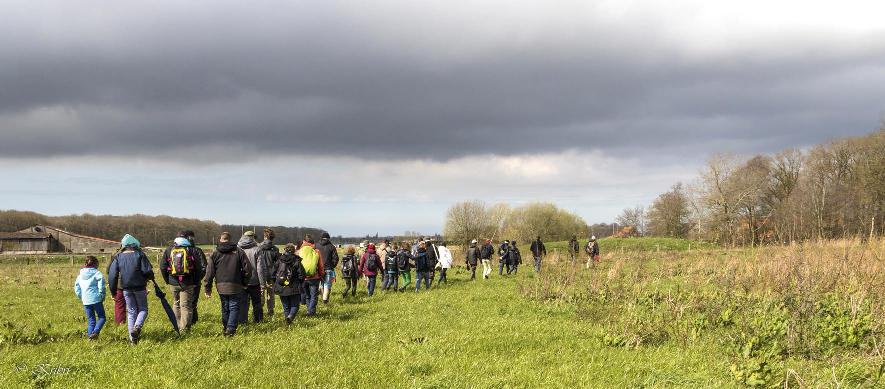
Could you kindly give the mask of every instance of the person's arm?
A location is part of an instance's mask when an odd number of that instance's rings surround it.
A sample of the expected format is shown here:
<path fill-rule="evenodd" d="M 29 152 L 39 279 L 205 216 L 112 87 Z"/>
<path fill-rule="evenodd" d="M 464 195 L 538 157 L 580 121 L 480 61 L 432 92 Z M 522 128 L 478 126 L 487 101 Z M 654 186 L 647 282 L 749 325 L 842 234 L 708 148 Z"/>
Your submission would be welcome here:
<path fill-rule="evenodd" d="M 266 277 L 266 272 L 269 272 L 271 270 L 266 268 L 265 259 L 271 254 L 267 250 L 261 249 L 256 254 L 256 263 L 260 287 L 263 288 L 267 285 L 266 279 L 270 277 Z"/>
<path fill-rule="evenodd" d="M 171 252 L 171 248 L 167 248 L 164 252 L 158 264 L 161 274 L 163 281 L 168 284 L 169 273 L 170 273 L 168 268 L 166 264 L 171 262 L 170 259 Z"/>
<path fill-rule="evenodd" d="M 322 257 L 318 264 L 318 274 L 323 275 L 324 275 L 325 271 L 325 266 L 323 262 Z M 320 255 L 321 254 L 319 250 L 315 249 L 318 255 Z"/>
<path fill-rule="evenodd" d="M 75 279 L 74 286 L 74 291 L 78 299 L 82 299 L 82 291 L 78 281 L 79 278 L 78 276 L 78 279 Z"/>
<path fill-rule="evenodd" d="M 154 273 L 152 267 L 148 258 L 146 254 L 142 250 L 140 253 L 140 269 L 142 273 L 147 280 L 154 280 Z"/>
<path fill-rule="evenodd" d="M 238 248 L 238 262 L 242 272 L 242 279 L 247 280 L 251 279 L 252 273 L 254 270 L 250 262 L 246 253 L 242 250 Z"/>
<path fill-rule="evenodd" d="M 109 288 L 111 292 L 116 300 L 116 296 L 118 281 L 119 273 L 118 269 L 117 260 L 115 256 L 114 258 L 109 266 L 108 270 L 109 276 Z"/>
<path fill-rule="evenodd" d="M 217 250 L 212 255 L 207 262 L 206 273 L 203 281 L 205 294 L 207 297 L 211 296 L 212 283 L 214 279 L 215 275 L 215 260 L 218 254 Z"/>

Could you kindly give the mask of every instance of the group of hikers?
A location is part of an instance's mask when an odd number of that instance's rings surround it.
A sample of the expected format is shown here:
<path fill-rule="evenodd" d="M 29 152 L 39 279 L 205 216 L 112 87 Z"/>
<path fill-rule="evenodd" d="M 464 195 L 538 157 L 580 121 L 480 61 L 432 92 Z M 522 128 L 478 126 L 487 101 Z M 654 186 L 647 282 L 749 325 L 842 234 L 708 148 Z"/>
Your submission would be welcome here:
<path fill-rule="evenodd" d="M 367 279 L 367 293 L 370 297 L 376 292 L 377 278 L 381 275 L 381 290 L 401 292 L 411 289 L 413 268 L 415 270 L 414 291 L 419 292 L 423 283 L 425 289 L 430 289 L 435 279 L 439 285 L 447 283 L 447 271 L 453 266 L 453 255 L 444 243 L 428 238 L 392 243 L 388 239 L 378 244 L 368 243 L 346 247 L 340 259 L 337 247 L 331 243 L 329 233 L 323 233 L 318 243 L 308 234 L 301 242 L 285 244 L 282 253 L 274 243 L 275 233 L 270 228 L 263 230 L 263 239 L 259 244 L 253 231 L 248 231 L 235 243 L 228 231 L 221 234 L 215 249 L 209 257 L 195 242 L 193 231 L 181 231 L 170 246 L 164 251 L 158 265 L 163 281 L 171 287 L 173 299 L 172 308 L 178 329 L 187 332 L 198 320 L 198 302 L 201 292 L 207 298 L 212 296 L 213 285 L 220 299 L 223 336 L 234 336 L 239 325 L 248 323 L 250 305 L 253 322 L 259 323 L 275 315 L 275 298 L 279 297 L 285 322 L 291 324 L 302 305 L 306 305 L 306 316 L 316 315 L 318 302 L 329 303 L 333 283 L 337 280 L 339 269 L 345 285 L 341 298 L 355 297 L 359 278 Z M 148 312 L 147 295 L 148 282 L 156 282 L 153 267 L 137 239 L 127 234 L 122 238 L 120 251 L 113 256 L 107 270 L 107 286 L 114 301 L 114 319 L 117 324 L 127 323 L 130 343 L 137 344 Z M 73 288 L 83 304 L 87 319 L 87 337 L 91 340 L 97 339 L 106 320 L 103 304 L 105 296 L 105 279 L 94 256 L 88 256 Z M 480 244 L 474 238 L 465 251 L 465 263 L 471 274 L 470 280 L 476 280 L 477 265 L 482 264 L 482 279 L 489 279 L 495 249 L 490 238 Z M 497 249 L 500 276 L 516 274 L 523 259 L 515 240 L 505 240 Z M 530 246 L 535 272 L 540 272 L 542 257 L 548 253 L 544 244 L 539 236 Z M 599 259 L 598 245 L 594 235 L 584 249 L 589 256 L 587 266 Z M 577 238 L 573 237 L 568 249 L 573 264 L 578 251 Z"/>

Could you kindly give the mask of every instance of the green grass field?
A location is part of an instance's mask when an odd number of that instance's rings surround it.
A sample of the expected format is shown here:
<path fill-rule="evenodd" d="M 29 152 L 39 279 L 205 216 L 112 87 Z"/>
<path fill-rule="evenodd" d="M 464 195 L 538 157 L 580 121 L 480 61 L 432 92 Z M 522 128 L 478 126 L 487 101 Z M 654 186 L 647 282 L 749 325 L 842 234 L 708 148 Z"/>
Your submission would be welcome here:
<path fill-rule="evenodd" d="M 517 276 L 505 277 L 471 281 L 465 269 L 451 269 L 449 284 L 418 293 L 379 293 L 369 299 L 363 287 L 355 300 L 342 301 L 338 282 L 330 305 L 319 305 L 319 317 L 303 318 L 303 306 L 294 324 L 287 328 L 278 314 L 271 322 L 242 327 L 234 338 L 222 338 L 218 297 L 200 298 L 200 321 L 188 336 L 175 336 L 155 296 L 150 296 L 150 312 L 140 345 L 128 345 L 124 328 L 109 322 L 98 341 L 90 342 L 81 337 L 86 325 L 82 309 L 71 288 L 79 266 L 63 262 L 35 264 L 0 263 L 0 372 L 0 387 L 86 387 L 95 385 L 133 387 L 277 387 L 291 385 L 321 387 L 739 387 L 748 381 L 736 379 L 731 365 L 745 367 L 731 340 L 738 338 L 755 311 L 735 309 L 734 325 L 696 322 L 712 312 L 722 316 L 720 308 L 698 309 L 703 304 L 713 304 L 696 297 L 720 289 L 719 280 L 709 274 L 711 268 L 731 266 L 720 250 L 659 254 L 655 251 L 629 255 L 604 251 L 603 263 L 588 271 L 551 257 L 540 278 L 525 263 Z M 865 335 L 862 346 L 806 357 L 792 352 L 769 361 L 775 375 L 800 386 L 875 386 L 881 384 L 882 357 L 867 346 L 881 337 L 879 317 L 873 330 Z M 631 296 L 657 296 L 658 303 L 638 304 Z M 738 260 L 753 261 L 756 254 L 746 251 Z M 112 300 L 105 300 L 105 308 L 112 317 Z M 668 304 L 685 304 L 680 313 Z M 710 283 L 695 282 L 706 274 Z M 740 295 L 756 296 L 751 288 Z"/>

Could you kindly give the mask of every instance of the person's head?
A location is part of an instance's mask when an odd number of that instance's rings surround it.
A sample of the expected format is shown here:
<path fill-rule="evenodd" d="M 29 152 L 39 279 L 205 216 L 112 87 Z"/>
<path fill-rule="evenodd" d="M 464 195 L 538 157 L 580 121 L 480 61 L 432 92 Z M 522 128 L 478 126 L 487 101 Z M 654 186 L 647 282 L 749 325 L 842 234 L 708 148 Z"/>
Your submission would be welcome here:
<path fill-rule="evenodd" d="M 517 242 L 514 240 L 513 240 L 509 243 L 514 247 L 518 246 L 517 245 Z"/>
<path fill-rule="evenodd" d="M 314 244 L 315 243 L 313 237 L 309 234 L 305 234 L 303 241 L 310 244 Z"/>
<path fill-rule="evenodd" d="M 539 241 L 542 239 L 540 238 L 542 237 L 538 236 L 535 238 Z"/>
<path fill-rule="evenodd" d="M 510 242 L 510 241 L 505 239 L 503 242 L 505 244 L 509 244 Z"/>
<path fill-rule="evenodd" d="M 186 238 L 187 238 L 187 232 L 186 230 L 182 230 L 178 232 L 177 237 Z"/>
<path fill-rule="evenodd" d="M 227 243 L 230 242 L 231 236 L 232 235 L 228 232 L 222 232 L 219 237 L 219 242 L 223 243 Z"/>
<path fill-rule="evenodd" d="M 445 241 L 441 241 L 438 245 L 444 247 L 446 246 L 446 242 Z"/>
<path fill-rule="evenodd" d="M 477 244 L 477 240 L 476 239 L 472 239 L 470 243 L 473 245 Z"/>
<path fill-rule="evenodd" d="M 356 249 L 353 245 L 349 245 L 346 250 L 346 254 L 348 254 L 352 255 L 356 253 Z"/>
<path fill-rule="evenodd" d="M 486 244 L 491 244 L 492 240 L 489 238 L 488 237 L 485 241 Z"/>
<path fill-rule="evenodd" d="M 590 238 L 591 241 L 595 241 L 597 239 L 595 235 L 592 235 Z"/>
<path fill-rule="evenodd" d="M 125 250 L 134 250 L 140 248 L 140 242 L 136 238 L 129 234 L 126 234 L 121 241 L 121 248 Z"/>
<path fill-rule="evenodd" d="M 418 248 L 421 249 L 426 249 L 426 245 L 425 242 L 421 242 L 418 244 Z"/>
<path fill-rule="evenodd" d="M 328 232 L 323 232 L 321 236 L 321 240 L 325 241 L 329 241 L 330 240 L 330 236 Z"/>
<path fill-rule="evenodd" d="M 297 251 L 297 247 L 296 245 L 292 243 L 288 243 L 285 247 L 285 252 L 291 254 L 295 254 Z"/>
<path fill-rule="evenodd" d="M 193 245 L 195 241 L 195 235 L 194 231 L 190 230 L 186 230 L 182 232 L 184 232 L 184 236 L 182 236 L 192 243 Z"/>
<path fill-rule="evenodd" d="M 271 240 L 275 238 L 275 234 L 273 230 L 269 228 L 265 228 L 263 232 L 263 235 L 265 239 L 267 239 Z"/>
<path fill-rule="evenodd" d="M 572 240 L 576 240 L 577 239 L 576 235 L 573 235 Z"/>
<path fill-rule="evenodd" d="M 84 267 L 89 268 L 97 268 L 98 264 L 98 260 L 95 256 L 91 256 L 91 255 L 86 257 Z"/>
<path fill-rule="evenodd" d="M 244 233 L 244 236 L 247 236 L 254 239 L 255 235 L 255 232 L 250 230 Z"/>
<path fill-rule="evenodd" d="M 367 248 L 369 250 L 375 250 L 375 244 L 373 243 L 368 243 Z"/>

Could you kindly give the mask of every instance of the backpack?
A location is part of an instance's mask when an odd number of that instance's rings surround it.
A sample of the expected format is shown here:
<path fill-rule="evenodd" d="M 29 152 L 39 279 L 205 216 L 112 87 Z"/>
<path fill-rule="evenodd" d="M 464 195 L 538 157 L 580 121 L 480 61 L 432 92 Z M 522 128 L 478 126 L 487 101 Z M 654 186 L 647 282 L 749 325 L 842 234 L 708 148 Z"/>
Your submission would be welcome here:
<path fill-rule="evenodd" d="M 353 274 L 354 270 L 354 257 L 351 253 L 344 256 L 342 263 L 342 270 L 343 276 L 349 276 Z"/>
<path fill-rule="evenodd" d="M 408 269 L 408 258 L 406 254 L 407 254 L 405 250 L 402 250 L 396 254 L 396 264 L 398 269 L 404 271 Z"/>
<path fill-rule="evenodd" d="M 365 268 L 367 270 L 372 272 L 377 271 L 378 267 L 378 258 L 377 254 L 373 253 L 367 253 L 366 257 Z"/>
<path fill-rule="evenodd" d="M 385 268 L 389 271 L 395 270 L 397 267 L 397 258 L 396 254 L 392 252 L 387 252 L 386 257 Z"/>
<path fill-rule="evenodd" d="M 261 263 L 265 273 L 265 278 L 272 281 L 276 275 L 274 269 L 276 269 L 280 254 L 278 250 L 275 246 L 272 246 L 268 249 L 264 248 L 260 249 L 256 255 L 256 267 L 259 262 Z"/>
<path fill-rule="evenodd" d="M 171 276 L 177 276 L 180 282 L 185 276 L 190 274 L 193 269 L 193 259 L 188 250 L 187 247 L 174 247 L 170 252 L 167 266 Z"/>
<path fill-rule="evenodd" d="M 302 264 L 305 269 L 305 274 L 307 277 L 311 277 L 317 274 L 320 260 L 320 256 L 316 249 L 306 244 L 299 250 L 299 255 L 302 259 Z"/>

